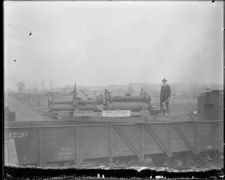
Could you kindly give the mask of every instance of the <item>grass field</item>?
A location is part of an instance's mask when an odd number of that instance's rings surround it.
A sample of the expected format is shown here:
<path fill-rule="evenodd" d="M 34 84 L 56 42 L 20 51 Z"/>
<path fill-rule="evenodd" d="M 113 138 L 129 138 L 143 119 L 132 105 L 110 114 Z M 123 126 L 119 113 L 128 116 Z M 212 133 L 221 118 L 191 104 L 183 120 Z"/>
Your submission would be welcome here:
<path fill-rule="evenodd" d="M 11 111 L 16 112 L 16 121 L 38 121 L 50 119 L 44 115 L 49 111 L 48 106 L 48 98 L 50 97 L 43 95 L 8 95 L 6 96 L 5 97 L 5 106 L 9 106 L 10 110 Z M 190 112 L 196 111 L 197 109 L 197 99 L 193 97 L 184 97 L 179 96 L 175 97 L 171 97 L 170 102 L 170 114 L 173 115 L 187 114 Z M 159 97 L 155 96 L 156 97 L 152 97 L 152 103 L 155 107 L 157 109 L 161 108 L 160 107 L 159 101 Z M 72 97 L 67 97 L 67 101 L 68 100 Z"/>
<path fill-rule="evenodd" d="M 48 111 L 48 106 L 47 102 L 48 102 L 46 97 L 39 96 L 25 97 L 23 97 L 9 96 L 5 98 L 5 106 L 8 106 L 12 112 L 16 112 L 16 121 L 38 121 L 45 120 L 48 118 L 42 114 Z"/>

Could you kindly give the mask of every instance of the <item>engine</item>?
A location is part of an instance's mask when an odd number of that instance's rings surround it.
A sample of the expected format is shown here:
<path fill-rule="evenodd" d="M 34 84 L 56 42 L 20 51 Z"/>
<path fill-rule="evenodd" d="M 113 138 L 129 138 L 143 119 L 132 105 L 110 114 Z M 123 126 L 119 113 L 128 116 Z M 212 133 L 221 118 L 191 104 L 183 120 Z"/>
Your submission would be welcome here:
<path fill-rule="evenodd" d="M 146 115 L 146 114 L 150 115 L 151 109 L 151 98 L 147 93 L 142 90 L 140 94 L 141 95 L 136 95 L 132 96 L 128 94 L 126 94 L 122 96 L 118 96 L 114 95 L 106 89 L 104 93 L 104 95 L 99 96 L 94 99 L 89 98 L 86 100 L 76 96 L 75 95 L 71 101 L 58 101 L 53 99 L 49 100 L 49 106 L 50 112 L 55 112 L 58 114 L 63 114 L 67 113 L 70 117 L 83 116 L 101 116 L 103 111 L 105 112 L 108 111 L 117 111 L 117 112 L 121 111 L 128 113 L 132 115 L 140 115 L 140 117 L 142 113 Z"/>

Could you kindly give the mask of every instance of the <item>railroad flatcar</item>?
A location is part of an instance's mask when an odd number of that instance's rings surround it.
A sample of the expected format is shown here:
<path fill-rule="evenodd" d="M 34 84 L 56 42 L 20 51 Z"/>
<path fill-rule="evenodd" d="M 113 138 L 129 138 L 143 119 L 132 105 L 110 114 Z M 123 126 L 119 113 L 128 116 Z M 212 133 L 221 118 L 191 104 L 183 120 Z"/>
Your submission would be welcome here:
<path fill-rule="evenodd" d="M 49 100 L 49 111 L 58 113 L 56 119 L 47 121 L 9 121 L 5 122 L 5 160 L 6 164 L 14 164 L 20 166 L 36 166 L 45 167 L 64 166 L 83 167 L 88 164 L 99 164 L 114 165 L 121 162 L 129 164 L 131 160 L 137 163 L 143 163 L 152 162 L 154 166 L 165 166 L 181 168 L 187 168 L 200 166 L 208 161 L 220 161 L 223 157 L 224 132 L 223 125 L 223 91 L 214 90 L 210 92 L 203 93 L 198 96 L 198 114 L 179 116 L 164 116 L 158 115 L 159 111 L 152 109 L 151 98 L 147 94 L 138 96 L 112 96 L 106 90 L 104 98 L 100 103 L 89 99 L 85 101 L 75 96 L 71 102 L 60 102 Z M 70 115 L 66 118 L 61 114 L 59 114 L 65 111 Z"/>

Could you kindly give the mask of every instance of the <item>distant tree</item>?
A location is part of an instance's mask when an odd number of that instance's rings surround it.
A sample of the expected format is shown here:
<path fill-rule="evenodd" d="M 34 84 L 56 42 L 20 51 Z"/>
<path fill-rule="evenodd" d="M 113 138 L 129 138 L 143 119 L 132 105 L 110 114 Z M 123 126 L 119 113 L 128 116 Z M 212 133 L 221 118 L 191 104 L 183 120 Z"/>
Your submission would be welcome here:
<path fill-rule="evenodd" d="M 45 86 L 45 81 L 40 81 L 41 86 L 41 90 L 44 91 L 46 89 Z"/>
<path fill-rule="evenodd" d="M 120 88 L 116 89 L 114 93 L 116 93 L 118 95 L 124 95 L 125 91 L 123 88 Z"/>
<path fill-rule="evenodd" d="M 92 95 L 95 96 L 97 95 L 97 91 L 95 89 L 93 92 L 92 90 Z"/>
<path fill-rule="evenodd" d="M 38 83 L 39 82 L 35 81 L 33 82 L 32 83 L 32 88 L 33 92 L 37 93 L 39 88 L 38 87 Z"/>
<path fill-rule="evenodd" d="M 49 82 L 49 89 L 52 90 L 54 89 L 54 81 L 53 80 L 49 80 L 48 84 Z"/>
<path fill-rule="evenodd" d="M 130 86 L 129 86 L 126 92 L 127 95 L 132 95 L 134 92 L 133 88 Z"/>
<path fill-rule="evenodd" d="M 24 92 L 25 88 L 25 83 L 21 81 L 17 83 L 17 88 L 19 93 L 20 93 Z"/>

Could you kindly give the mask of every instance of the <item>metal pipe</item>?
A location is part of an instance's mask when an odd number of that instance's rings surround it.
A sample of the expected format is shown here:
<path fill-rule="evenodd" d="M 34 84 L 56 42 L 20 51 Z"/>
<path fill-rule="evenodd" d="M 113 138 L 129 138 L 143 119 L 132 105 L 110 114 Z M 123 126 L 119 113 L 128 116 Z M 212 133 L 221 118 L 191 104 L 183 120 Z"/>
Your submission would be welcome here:
<path fill-rule="evenodd" d="M 74 102 L 72 101 L 53 101 L 53 104 L 72 104 Z"/>
<path fill-rule="evenodd" d="M 61 106 L 57 107 L 58 106 L 54 106 L 50 108 L 50 111 L 73 111 L 74 109 L 74 107 L 72 106 L 63 106 L 65 107 Z"/>
<path fill-rule="evenodd" d="M 144 102 L 142 101 L 146 102 L 146 98 L 143 96 L 115 96 L 111 95 L 110 97 L 110 101 L 112 102 L 117 101 L 131 101 L 132 102 L 137 101 L 141 101 Z"/>

